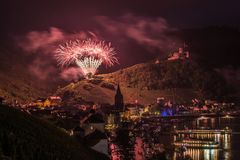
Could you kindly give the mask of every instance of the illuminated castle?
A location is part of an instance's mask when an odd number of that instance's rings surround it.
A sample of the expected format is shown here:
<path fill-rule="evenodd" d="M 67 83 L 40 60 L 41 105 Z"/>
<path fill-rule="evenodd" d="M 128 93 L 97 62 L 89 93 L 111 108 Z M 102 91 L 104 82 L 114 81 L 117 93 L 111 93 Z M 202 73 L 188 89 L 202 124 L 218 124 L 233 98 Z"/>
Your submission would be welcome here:
<path fill-rule="evenodd" d="M 173 52 L 173 53 L 169 55 L 168 60 L 175 60 L 184 59 L 188 59 L 190 55 L 189 56 L 189 51 L 186 51 L 184 46 L 184 48 L 180 47 L 177 52 Z"/>

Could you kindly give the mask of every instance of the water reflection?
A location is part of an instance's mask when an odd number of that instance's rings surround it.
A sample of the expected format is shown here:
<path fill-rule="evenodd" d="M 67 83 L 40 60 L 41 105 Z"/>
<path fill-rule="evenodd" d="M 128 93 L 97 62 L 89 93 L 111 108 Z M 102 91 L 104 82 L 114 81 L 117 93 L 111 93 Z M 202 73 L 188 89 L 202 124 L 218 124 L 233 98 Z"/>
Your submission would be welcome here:
<path fill-rule="evenodd" d="M 214 130 L 216 131 L 207 133 L 177 134 L 171 134 L 157 133 L 153 132 L 160 126 L 153 126 L 160 123 L 153 122 L 154 124 L 145 122 L 145 127 L 141 127 L 134 131 L 127 130 L 121 131 L 116 133 L 116 137 L 112 138 L 109 142 L 109 152 L 112 160 L 146 160 L 151 158 L 154 154 L 162 152 L 160 146 L 164 144 L 167 153 L 172 160 L 178 160 L 179 152 L 176 152 L 176 147 L 174 147 L 174 142 L 178 141 L 181 139 L 187 138 L 191 140 L 206 140 L 210 141 L 217 142 L 218 147 L 214 148 L 208 147 L 202 148 L 197 146 L 193 147 L 188 147 L 185 153 L 184 151 L 184 156 L 188 155 L 194 160 L 217 160 L 221 159 L 228 160 L 238 157 L 232 147 L 232 135 L 228 133 L 220 132 L 216 132 L 225 129 L 229 130 L 231 129 L 235 130 L 239 129 L 239 119 L 236 120 L 223 118 L 203 118 L 201 119 L 194 119 L 175 124 L 177 129 L 179 128 L 182 129 L 186 125 L 190 128 L 195 129 L 199 128 L 207 130 Z M 239 139 L 239 135 L 235 135 L 235 138 Z M 240 144 L 238 143 L 236 148 L 240 147 Z"/>
<path fill-rule="evenodd" d="M 134 147 L 135 159 L 140 160 L 144 160 L 145 155 L 144 152 L 143 147 L 144 149 L 143 142 L 142 138 L 138 137 L 136 137 L 136 139 Z"/>
<path fill-rule="evenodd" d="M 231 135 L 229 134 L 222 134 L 216 133 L 218 134 L 212 134 L 208 133 L 206 134 L 191 134 L 189 135 L 190 139 L 200 139 L 204 140 L 209 139 L 207 140 L 212 140 L 215 142 L 219 143 L 219 147 L 217 148 L 201 148 L 201 145 L 196 145 L 192 147 L 189 147 L 185 153 L 184 151 L 184 156 L 189 155 L 195 160 L 203 160 L 201 159 L 208 160 L 216 160 L 223 159 L 227 160 L 231 158 L 231 152 L 230 154 L 231 144 Z M 185 135 L 181 134 L 177 136 L 173 136 L 175 137 L 174 140 L 176 141 L 179 139 L 183 138 L 184 136 Z M 177 152 L 174 152 L 173 160 L 177 160 Z M 223 154 L 223 158 L 220 158 L 220 154 Z"/>
<path fill-rule="evenodd" d="M 118 146 L 116 144 L 112 143 L 110 145 L 110 151 L 111 159 L 114 160 L 120 160 L 121 159 L 120 156 L 121 158 L 121 153 L 119 152 L 120 150 Z"/>
<path fill-rule="evenodd" d="M 185 156 L 188 155 L 194 160 L 219 160 L 219 151 L 216 149 L 191 149 L 191 148 L 187 150 L 184 154 Z M 174 154 L 173 159 L 176 160 L 177 160 L 177 154 L 175 151 Z"/>

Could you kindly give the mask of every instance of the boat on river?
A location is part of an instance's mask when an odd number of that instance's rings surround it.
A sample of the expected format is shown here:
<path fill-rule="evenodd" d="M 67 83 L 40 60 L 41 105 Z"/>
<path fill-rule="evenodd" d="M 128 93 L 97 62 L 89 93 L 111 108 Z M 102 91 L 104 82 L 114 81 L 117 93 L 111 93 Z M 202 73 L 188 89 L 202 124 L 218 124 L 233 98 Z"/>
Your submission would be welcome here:
<path fill-rule="evenodd" d="M 176 147 L 180 147 L 184 146 L 188 148 L 197 148 L 204 149 L 202 148 L 207 149 L 216 149 L 220 147 L 220 144 L 217 142 L 210 140 L 202 140 L 194 139 L 190 139 L 188 140 L 183 140 L 174 142 L 174 146 Z"/>
<path fill-rule="evenodd" d="M 190 130 L 176 130 L 172 133 L 177 134 L 231 134 L 232 132 L 233 131 L 229 129 L 219 130 L 215 130 L 199 129 L 192 129 L 194 130 L 188 129 Z"/>

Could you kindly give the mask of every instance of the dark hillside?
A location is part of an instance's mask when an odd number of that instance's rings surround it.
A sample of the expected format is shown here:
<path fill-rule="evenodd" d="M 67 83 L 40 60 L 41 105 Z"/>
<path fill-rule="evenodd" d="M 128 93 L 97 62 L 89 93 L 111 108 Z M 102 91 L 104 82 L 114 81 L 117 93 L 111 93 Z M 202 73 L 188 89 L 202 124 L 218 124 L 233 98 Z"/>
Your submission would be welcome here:
<path fill-rule="evenodd" d="M 85 159 L 83 160 L 98 159 L 107 159 L 106 157 L 92 150 L 87 148 L 79 143 L 73 138 L 68 135 L 62 130 L 59 129 L 54 126 L 33 117 L 15 109 L 0 105 L 0 110 L 0 158 L 12 160 L 46 160 L 51 159 L 74 160 Z"/>

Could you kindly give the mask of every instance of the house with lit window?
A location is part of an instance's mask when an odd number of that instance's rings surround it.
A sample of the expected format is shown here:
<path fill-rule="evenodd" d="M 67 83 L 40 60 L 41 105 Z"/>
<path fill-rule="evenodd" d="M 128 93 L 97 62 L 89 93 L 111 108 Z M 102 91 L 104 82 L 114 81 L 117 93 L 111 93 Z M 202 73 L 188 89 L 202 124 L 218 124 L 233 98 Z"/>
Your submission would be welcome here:
<path fill-rule="evenodd" d="M 93 114 L 86 119 L 81 125 L 81 126 L 85 131 L 85 135 L 87 135 L 95 131 L 96 130 L 97 130 L 104 133 L 105 129 L 104 126 L 105 128 L 105 122 L 103 117 L 100 113 L 97 113 Z"/>

